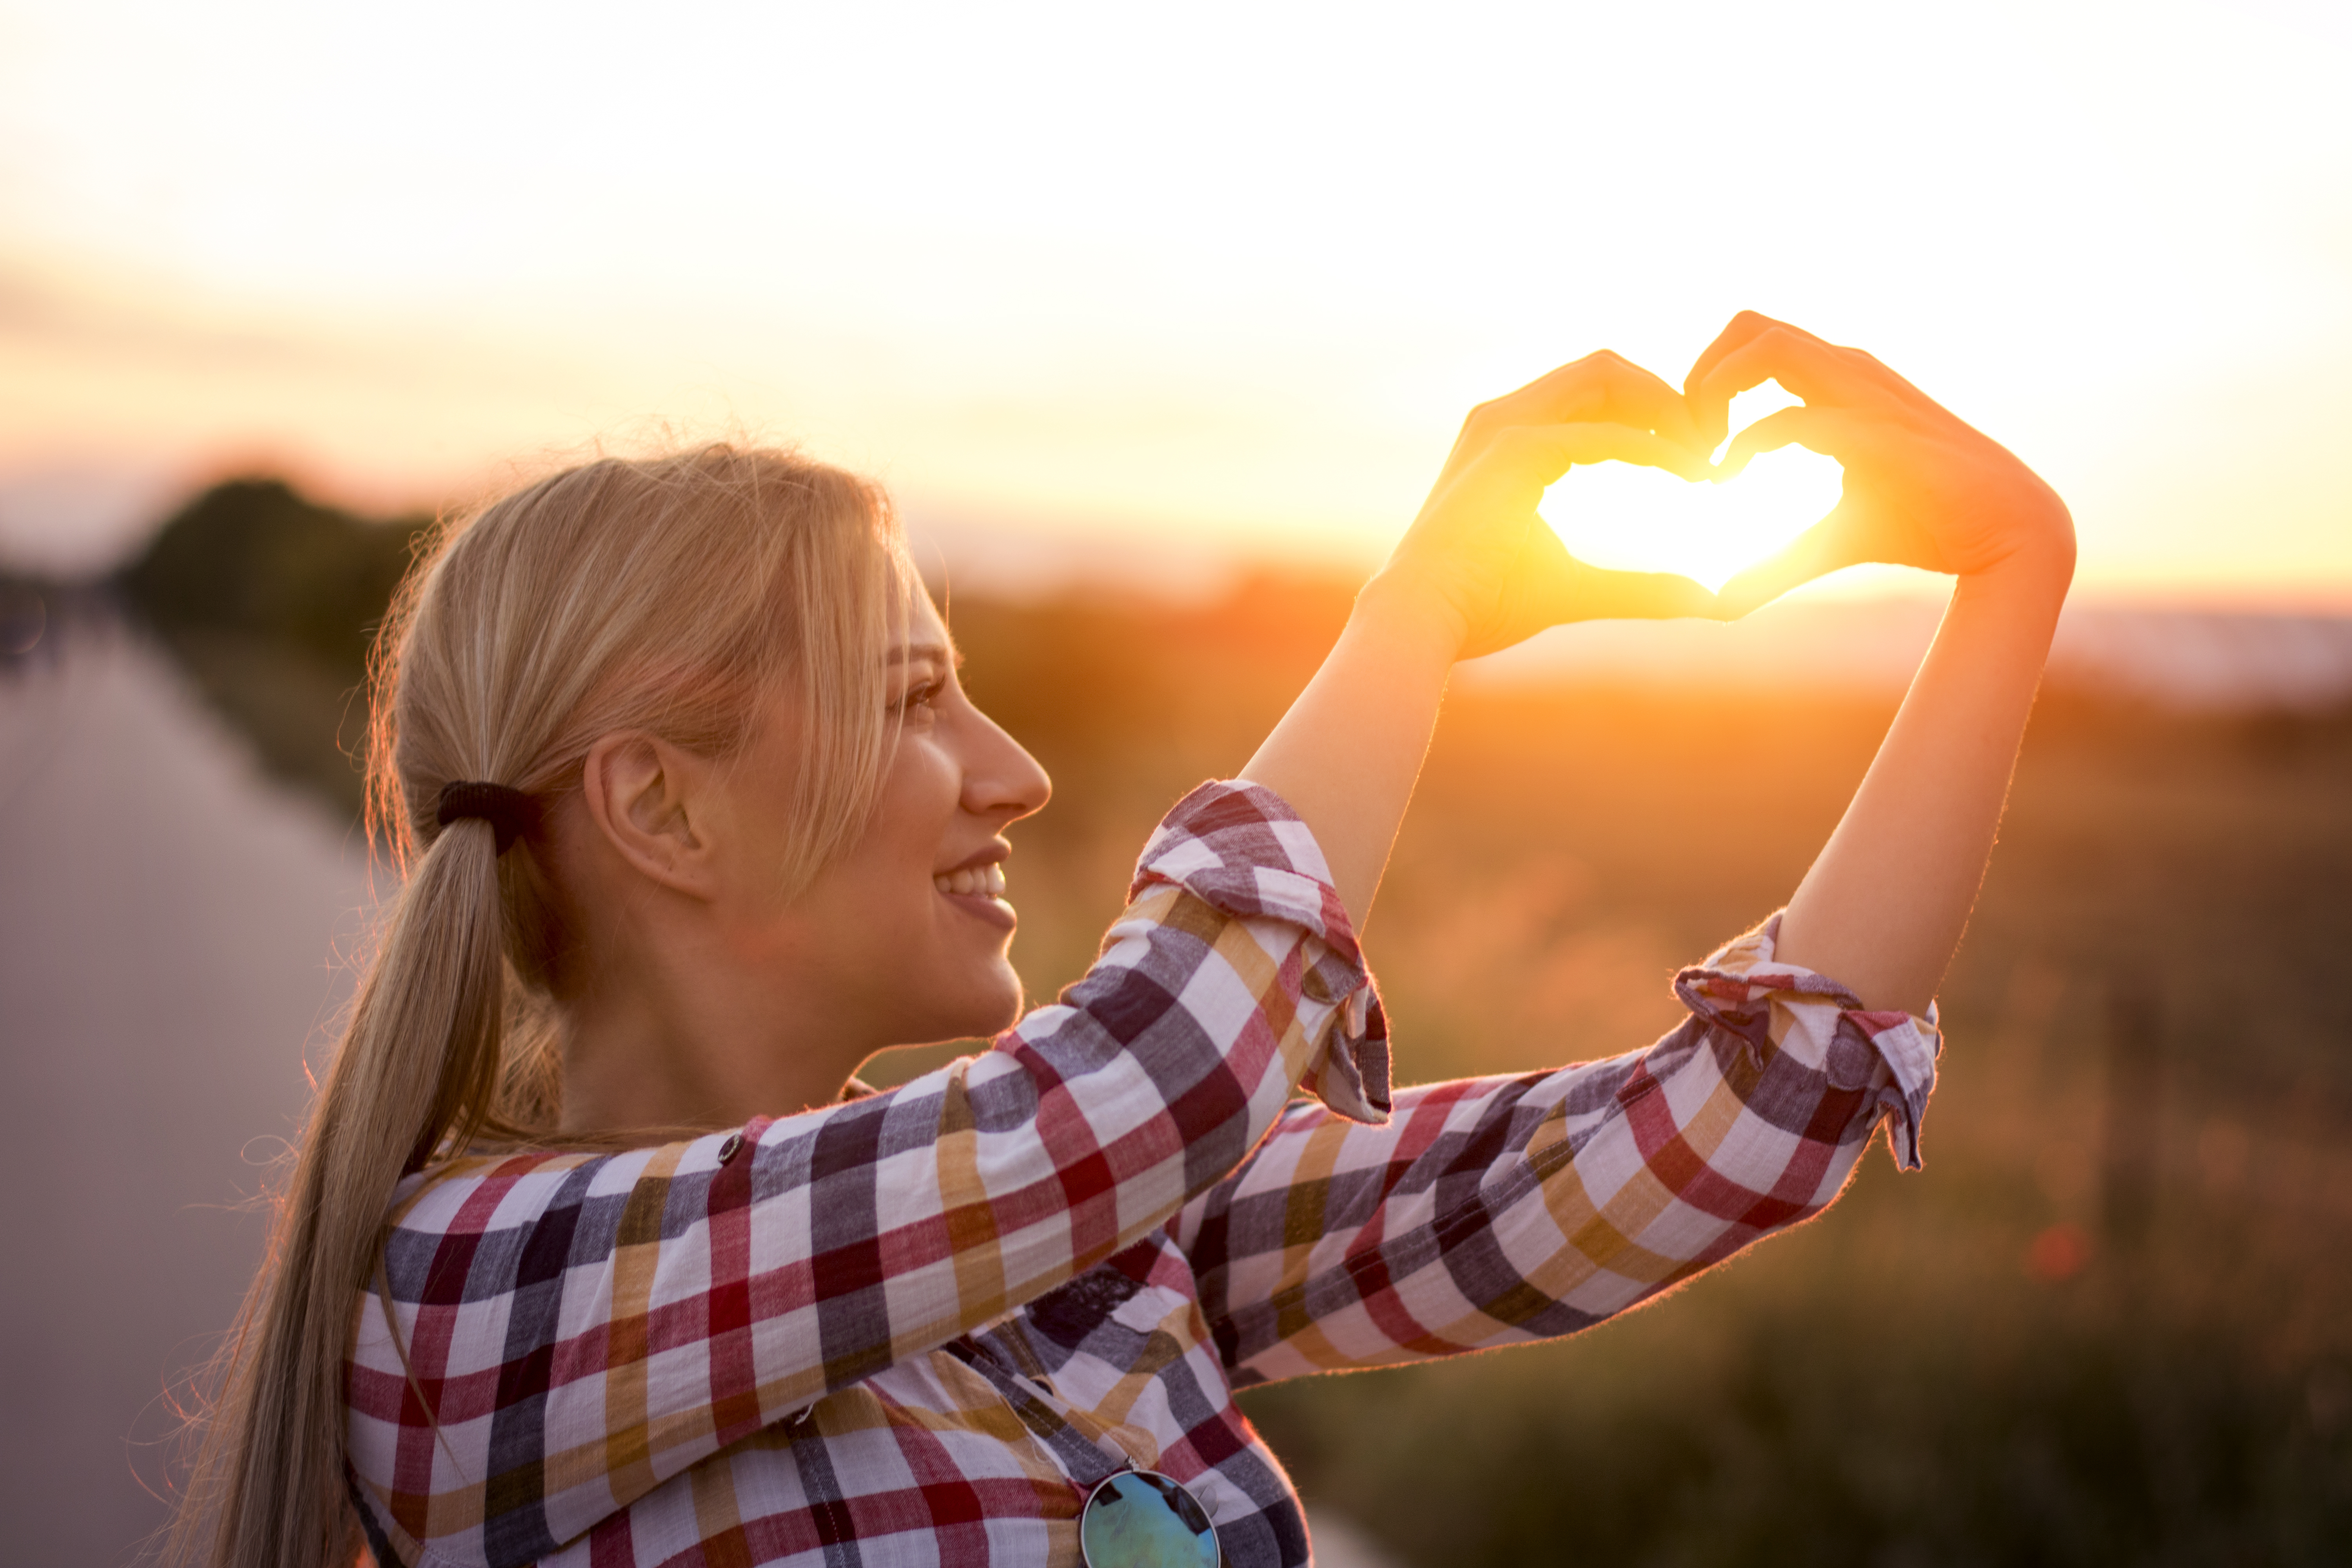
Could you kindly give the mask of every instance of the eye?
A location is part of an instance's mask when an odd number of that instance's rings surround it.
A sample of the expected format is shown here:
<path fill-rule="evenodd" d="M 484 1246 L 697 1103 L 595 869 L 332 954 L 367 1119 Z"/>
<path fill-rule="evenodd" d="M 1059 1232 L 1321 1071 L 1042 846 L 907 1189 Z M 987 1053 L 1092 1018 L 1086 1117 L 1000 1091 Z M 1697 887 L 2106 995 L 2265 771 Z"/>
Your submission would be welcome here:
<path fill-rule="evenodd" d="M 937 679 L 913 683 L 893 706 L 893 711 L 903 720 L 911 717 L 929 718 L 935 715 L 937 703 L 944 689 L 944 683 Z"/>

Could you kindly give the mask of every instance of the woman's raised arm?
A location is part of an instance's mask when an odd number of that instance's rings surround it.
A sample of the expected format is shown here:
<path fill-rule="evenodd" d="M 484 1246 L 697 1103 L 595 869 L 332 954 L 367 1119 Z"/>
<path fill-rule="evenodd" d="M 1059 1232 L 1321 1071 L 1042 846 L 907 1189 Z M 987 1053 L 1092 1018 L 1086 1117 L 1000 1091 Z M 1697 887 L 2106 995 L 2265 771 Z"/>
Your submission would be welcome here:
<path fill-rule="evenodd" d="M 2075 558 L 2072 520 L 2061 500 L 2017 458 L 1936 404 L 1871 356 L 1751 312 L 1738 316 L 1693 366 L 1685 388 L 1701 438 L 1720 440 L 1734 394 L 1771 378 L 1805 401 L 1742 430 L 1719 470 L 1727 479 L 1759 452 L 1795 443 L 1837 458 L 1846 470 L 1842 504 L 1782 553 L 1732 580 L 1720 594 L 1727 611 L 1741 614 L 1799 584 L 1850 564 L 1885 562 L 1956 574 L 1959 580 L 1939 631 L 1876 758 L 1841 823 L 1791 899 L 1779 930 L 1778 958 L 1835 977 L 1870 1006 L 1922 1013 L 1934 994 L 1962 934 L 1988 861 L 2013 763 Z"/>
<path fill-rule="evenodd" d="M 1283 795 L 1316 834 L 1343 902 L 1360 927 L 1370 906 L 1429 741 L 1450 667 L 1457 659 L 1504 648 L 1551 625 L 1591 618 L 1713 616 L 1716 601 L 1702 586 L 1682 576 L 1600 570 L 1575 561 L 1536 511 L 1545 489 L 1574 465 L 1621 459 L 1699 479 L 1707 468 L 1683 398 L 1663 381 L 1605 351 L 1562 367 L 1522 389 L 1473 410 L 1423 510 L 1381 571 L 1366 585 L 1334 651 L 1242 773 Z"/>
<path fill-rule="evenodd" d="M 884 1093 L 684 1142 L 595 1157 L 546 1152 L 464 1159 L 415 1177 L 394 1205 L 375 1296 L 360 1301 L 346 1381 L 347 1450 L 371 1519 L 402 1557 L 509 1566 L 541 1558 L 711 1454 L 837 1391 L 993 1322 L 1161 1226 L 1257 1144 L 1303 1081 L 1352 1116 L 1388 1112 L 1385 1043 L 1342 900 L 1360 915 L 1394 835 L 1452 658 L 1579 615 L 1662 613 L 1712 603 L 1694 584 L 1587 571 L 1569 560 L 1532 510 L 1545 484 L 1575 460 L 1657 461 L 1696 478 L 1705 459 L 1653 428 L 1682 415 L 1673 389 L 1615 362 L 1586 361 L 1474 417 L 1440 489 L 1364 596 L 1341 644 L 1251 767 L 1259 788 L 1207 785 L 1179 804 L 1144 851 L 1127 909 L 1087 975 L 979 1053 Z"/>

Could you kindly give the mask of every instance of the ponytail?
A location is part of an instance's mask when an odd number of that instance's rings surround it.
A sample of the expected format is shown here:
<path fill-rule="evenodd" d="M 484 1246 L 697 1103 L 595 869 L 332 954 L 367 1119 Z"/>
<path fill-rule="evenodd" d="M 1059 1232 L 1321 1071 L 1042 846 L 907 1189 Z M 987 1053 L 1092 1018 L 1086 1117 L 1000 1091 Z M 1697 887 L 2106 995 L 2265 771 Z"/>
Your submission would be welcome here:
<path fill-rule="evenodd" d="M 499 1061 L 503 969 L 496 851 L 487 824 L 445 832 L 412 866 L 320 1095 L 309 1134 L 295 1155 L 269 1253 L 230 1341 L 231 1377 L 220 1403 L 245 1415 L 234 1450 L 209 1454 L 188 1500 L 215 1512 L 215 1562 L 286 1564 L 349 1563 L 359 1544 L 342 1471 L 342 1373 L 356 1294 L 370 1285 L 385 1201 L 403 1174 L 454 1132 L 462 1142 L 489 1102 L 480 1089 Z M 223 1423 L 211 1435 L 218 1450 L 233 1428 Z M 437 1057 L 416 1042 L 446 1041 Z"/>
<path fill-rule="evenodd" d="M 856 832 L 875 794 L 887 745 L 878 647 L 912 574 L 887 503 L 864 481 L 784 453 L 713 447 L 660 460 L 604 460 L 551 477 L 450 528 L 404 585 L 377 645 L 369 748 L 371 817 L 405 872 L 310 1119 L 281 1181 L 267 1258 L 214 1368 L 212 1408 L 167 1546 L 171 1560 L 231 1568 L 341 1568 L 362 1549 L 344 1462 L 346 1361 L 357 1316 L 376 1281 L 387 1203 L 403 1177 L 484 1143 L 541 1148 L 556 1141 L 562 1095 L 552 1005 L 563 987 L 567 945 L 532 838 L 477 815 L 443 816 L 453 785 L 495 783 L 544 805 L 570 785 L 591 742 L 618 728 L 644 728 L 713 752 L 740 743 L 755 695 L 779 679 L 794 681 L 812 723 L 797 792 L 805 834 L 782 878 L 801 884 Z"/>

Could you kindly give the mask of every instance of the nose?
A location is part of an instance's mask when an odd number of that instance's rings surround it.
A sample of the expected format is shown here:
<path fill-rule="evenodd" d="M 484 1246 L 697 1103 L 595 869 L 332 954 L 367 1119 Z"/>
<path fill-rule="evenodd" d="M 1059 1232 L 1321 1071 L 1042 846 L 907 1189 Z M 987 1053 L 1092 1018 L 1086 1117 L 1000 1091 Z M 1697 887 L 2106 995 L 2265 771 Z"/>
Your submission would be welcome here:
<path fill-rule="evenodd" d="M 1044 767 L 1003 729 L 975 707 L 967 709 L 970 732 L 964 747 L 961 806 L 974 815 L 1000 816 L 1006 824 L 1036 813 L 1049 801 L 1052 783 Z"/>

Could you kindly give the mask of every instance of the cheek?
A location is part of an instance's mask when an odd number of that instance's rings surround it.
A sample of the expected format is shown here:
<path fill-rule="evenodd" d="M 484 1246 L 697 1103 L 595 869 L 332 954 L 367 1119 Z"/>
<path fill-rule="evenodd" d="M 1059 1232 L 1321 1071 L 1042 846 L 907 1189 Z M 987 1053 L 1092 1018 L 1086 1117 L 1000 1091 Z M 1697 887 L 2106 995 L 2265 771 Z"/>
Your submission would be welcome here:
<path fill-rule="evenodd" d="M 958 770 L 929 737 L 909 736 L 902 739 L 861 847 L 872 848 L 877 863 L 888 863 L 902 871 L 918 871 L 924 886 L 942 858 L 958 814 L 961 778 Z"/>
<path fill-rule="evenodd" d="M 957 812 L 957 778 L 932 748 L 911 740 L 901 747 L 874 813 L 859 840 L 820 878 L 819 896 L 809 900 L 805 910 L 820 925 L 830 923 L 832 930 L 814 933 L 829 945 L 846 948 L 922 940 L 940 913 L 931 876 L 946 855 Z"/>

